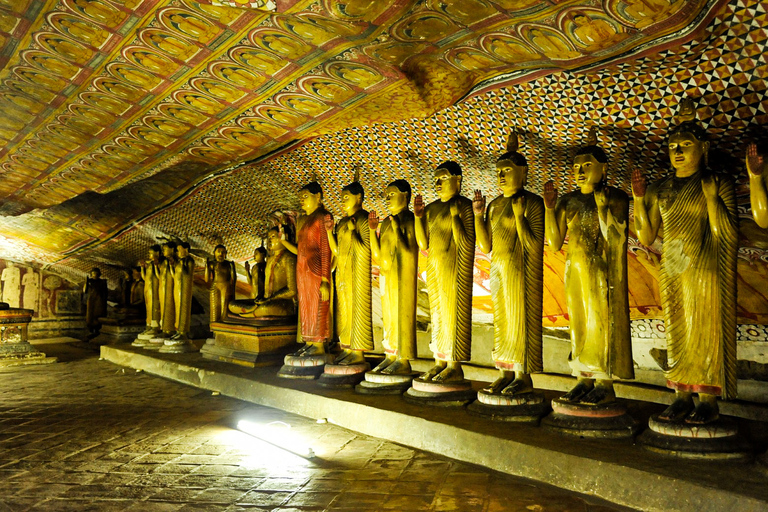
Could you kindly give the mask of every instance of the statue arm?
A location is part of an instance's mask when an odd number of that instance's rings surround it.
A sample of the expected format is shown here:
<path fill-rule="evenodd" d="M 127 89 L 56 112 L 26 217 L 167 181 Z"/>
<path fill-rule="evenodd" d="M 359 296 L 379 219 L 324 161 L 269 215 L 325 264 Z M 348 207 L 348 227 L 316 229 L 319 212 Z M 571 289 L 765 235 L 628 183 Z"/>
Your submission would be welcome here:
<path fill-rule="evenodd" d="M 326 229 L 327 238 L 330 249 L 334 256 L 338 256 L 338 246 L 336 237 L 332 230 Z M 342 228 L 337 224 L 336 229 L 337 232 Z"/>
<path fill-rule="evenodd" d="M 750 190 L 750 200 L 754 221 L 762 228 L 768 228 L 768 191 L 766 188 L 764 177 L 760 175 L 749 174 Z"/>
<path fill-rule="evenodd" d="M 566 206 L 567 198 L 563 197 L 558 200 L 555 208 L 545 208 L 545 224 L 546 238 L 549 245 L 552 250 L 556 251 L 561 250 L 567 231 Z"/>
<path fill-rule="evenodd" d="M 524 215 L 516 216 L 516 225 L 518 236 L 523 245 L 525 251 L 536 250 L 540 251 L 543 245 L 544 233 L 544 210 L 543 203 L 538 196 L 530 196 L 526 198 L 528 206 Z"/>
<path fill-rule="evenodd" d="M 473 214 L 471 208 L 465 208 L 457 201 L 455 214 L 451 209 L 451 216 L 453 241 L 457 245 L 463 244 L 468 236 L 474 237 L 474 229 Z"/>
<path fill-rule="evenodd" d="M 286 278 L 286 286 L 275 292 L 268 298 L 269 300 L 276 299 L 294 299 L 297 295 L 296 273 L 295 266 L 295 262 L 287 262 L 282 264 L 285 268 Z"/>
<path fill-rule="evenodd" d="M 638 196 L 633 191 L 634 201 L 634 215 L 635 219 L 634 223 L 635 231 L 640 242 L 644 245 L 649 246 L 653 244 L 656 238 L 661 222 L 661 216 L 658 202 L 657 187 L 651 186 L 644 195 Z"/>
<path fill-rule="evenodd" d="M 380 241 L 375 229 L 368 229 L 369 239 L 369 243 L 371 248 L 371 252 L 374 259 L 380 261 L 381 250 L 380 249 Z M 383 223 L 382 225 L 382 231 L 383 229 Z"/>
<path fill-rule="evenodd" d="M 491 206 L 489 204 L 486 217 L 481 213 L 474 212 L 474 220 L 477 244 L 481 251 L 489 255 L 492 250 L 492 238 L 490 235 L 491 230 L 490 226 L 491 218 Z"/>
<path fill-rule="evenodd" d="M 428 231 L 426 227 L 427 222 L 427 212 L 425 211 L 423 217 L 415 217 L 415 234 L 417 243 L 419 247 L 422 251 L 428 250 L 429 246 Z"/>
<path fill-rule="evenodd" d="M 708 217 L 711 230 L 714 236 L 719 237 L 725 237 L 731 239 L 737 236 L 738 224 L 736 201 L 734 186 L 732 180 L 722 177 L 717 177 L 715 181 L 719 181 L 717 194 L 712 196 L 707 196 L 707 201 Z"/>

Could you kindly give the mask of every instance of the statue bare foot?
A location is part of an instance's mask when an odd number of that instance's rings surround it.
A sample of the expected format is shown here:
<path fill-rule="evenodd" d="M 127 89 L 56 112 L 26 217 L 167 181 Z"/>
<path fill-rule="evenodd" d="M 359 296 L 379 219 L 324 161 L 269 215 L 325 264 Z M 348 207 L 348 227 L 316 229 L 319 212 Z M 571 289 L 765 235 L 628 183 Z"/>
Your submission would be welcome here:
<path fill-rule="evenodd" d="M 397 359 L 385 369 L 380 373 L 391 375 L 400 375 L 404 374 L 406 375 L 412 373 L 411 366 L 409 360 L 405 359 Z"/>
<path fill-rule="evenodd" d="M 292 354 L 290 355 L 297 357 L 303 356 L 305 351 L 310 347 L 310 343 L 305 343 L 305 344 Z"/>
<path fill-rule="evenodd" d="M 698 404 L 685 420 L 685 422 L 689 424 L 702 425 L 716 421 L 719 417 L 719 408 L 716 401 L 701 400 L 701 397 Z"/>
<path fill-rule="evenodd" d="M 561 397 L 561 400 L 569 402 L 579 402 L 586 394 L 592 390 L 594 386 L 594 382 L 590 380 L 580 380 L 570 391 Z"/>
<path fill-rule="evenodd" d="M 348 357 L 351 351 L 348 349 L 342 349 L 338 356 L 334 359 L 333 364 L 338 365 L 336 364 L 341 364 L 344 359 Z"/>
<path fill-rule="evenodd" d="M 676 422 L 681 420 L 691 413 L 694 408 L 694 404 L 690 395 L 686 396 L 680 396 L 657 417 L 663 421 Z"/>
<path fill-rule="evenodd" d="M 347 365 L 360 364 L 365 362 L 364 352 L 359 350 L 349 350 L 346 356 L 340 361 L 335 364 Z"/>
<path fill-rule="evenodd" d="M 441 361 L 432 368 L 420 376 L 420 379 L 426 381 L 431 381 L 446 368 L 446 363 Z"/>
<path fill-rule="evenodd" d="M 324 347 L 322 343 L 309 343 L 308 345 L 301 355 L 305 357 L 309 356 L 318 355 L 322 355 L 326 353 Z"/>
<path fill-rule="evenodd" d="M 579 401 L 582 403 L 596 405 L 602 405 L 615 402 L 616 398 L 612 385 L 610 386 L 603 385 L 599 383 Z"/>
<path fill-rule="evenodd" d="M 383 361 L 372 370 L 372 372 L 377 373 L 381 373 L 385 369 L 396 361 L 396 358 L 393 356 L 387 356 Z"/>
<path fill-rule="evenodd" d="M 530 376 L 525 376 L 528 378 L 517 378 L 511 383 L 502 390 L 500 394 L 507 395 L 518 395 L 533 392 L 533 385 Z"/>
<path fill-rule="evenodd" d="M 499 394 L 514 381 L 514 375 L 510 375 L 504 374 L 493 382 L 487 387 L 482 390 L 488 393 L 495 394 Z"/>
<path fill-rule="evenodd" d="M 433 381 L 438 382 L 443 382 L 445 383 L 449 382 L 464 381 L 464 375 L 462 370 L 460 366 L 447 366 L 444 370 L 434 377 Z"/>

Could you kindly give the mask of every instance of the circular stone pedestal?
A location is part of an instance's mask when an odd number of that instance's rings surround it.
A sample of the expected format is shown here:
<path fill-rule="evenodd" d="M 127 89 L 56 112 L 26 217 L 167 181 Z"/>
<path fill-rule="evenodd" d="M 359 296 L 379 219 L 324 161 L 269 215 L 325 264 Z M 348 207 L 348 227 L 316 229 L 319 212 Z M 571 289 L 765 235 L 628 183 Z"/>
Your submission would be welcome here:
<path fill-rule="evenodd" d="M 185 338 L 185 339 L 172 340 L 170 339 L 165 341 L 163 346 L 159 348 L 159 353 L 185 353 L 196 352 L 197 348 L 189 341 L 191 340 Z"/>
<path fill-rule="evenodd" d="M 355 387 L 355 391 L 362 394 L 376 394 L 380 395 L 401 394 L 410 388 L 413 380 L 419 375 L 418 371 L 407 374 L 386 374 L 370 371 L 365 374 L 365 379 Z"/>
<path fill-rule="evenodd" d="M 639 430 L 639 423 L 627 414 L 626 406 L 617 402 L 601 405 L 594 405 L 568 402 L 556 398 L 552 403 L 553 412 L 542 420 L 542 425 L 549 430 L 565 434 L 583 437 L 617 439 L 633 437 Z"/>
<path fill-rule="evenodd" d="M 157 335 L 154 333 L 147 334 L 143 333 L 140 333 L 130 346 L 144 348 L 149 344 L 150 339 L 154 338 Z"/>
<path fill-rule="evenodd" d="M 422 405 L 429 405 L 450 407 L 461 406 L 465 405 L 476 397 L 476 393 L 471 386 L 471 381 L 464 379 L 460 381 L 443 382 L 425 381 L 420 378 L 417 378 L 412 381 L 412 385 L 403 396 L 406 401 Z"/>
<path fill-rule="evenodd" d="M 725 460 L 746 460 L 750 458 L 750 445 L 738 433 L 738 426 L 734 420 L 726 417 L 722 417 L 711 423 L 703 425 L 690 424 L 683 421 L 672 422 L 659 420 L 658 415 L 654 415 L 649 420 L 649 428 L 639 437 L 639 441 L 647 450 L 683 458 Z"/>
<path fill-rule="evenodd" d="M 325 364 L 324 371 L 319 377 L 318 384 L 324 387 L 335 388 L 349 388 L 353 387 L 364 379 L 365 373 L 370 370 L 370 364 L 368 362 L 355 364 L 345 365 Z"/>
<path fill-rule="evenodd" d="M 157 335 L 152 336 L 143 347 L 148 350 L 158 350 L 163 347 L 166 341 L 170 340 L 170 338 L 166 336 L 162 337 L 158 337 Z"/>
<path fill-rule="evenodd" d="M 303 356 L 289 355 L 285 356 L 284 363 L 276 376 L 283 378 L 302 379 L 312 380 L 317 378 L 323 373 L 325 365 L 333 361 L 333 354 L 318 354 L 316 355 Z"/>
<path fill-rule="evenodd" d="M 493 420 L 503 421 L 533 423 L 537 424 L 541 418 L 548 411 L 549 406 L 544 400 L 543 394 L 535 392 L 530 392 L 517 395 L 507 395 L 490 393 L 481 389 L 477 394 L 477 400 L 468 406 L 468 411 L 472 414 L 487 417 Z"/>

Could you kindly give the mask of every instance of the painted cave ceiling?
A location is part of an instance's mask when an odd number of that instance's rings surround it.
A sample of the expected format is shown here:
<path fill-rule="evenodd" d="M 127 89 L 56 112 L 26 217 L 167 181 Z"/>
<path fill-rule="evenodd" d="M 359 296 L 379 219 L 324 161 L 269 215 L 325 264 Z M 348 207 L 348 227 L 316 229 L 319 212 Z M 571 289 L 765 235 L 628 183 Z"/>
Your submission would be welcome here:
<path fill-rule="evenodd" d="M 188 239 L 201 255 L 223 240 L 236 262 L 247 260 L 264 233 L 273 211 L 297 209 L 296 190 L 313 176 L 324 185 L 329 209 L 340 214 L 339 191 L 358 170 L 367 192 L 367 207 L 386 215 L 379 193 L 390 180 L 405 177 L 431 201 L 430 172 L 441 160 L 454 159 L 465 167 L 465 195 L 474 187 L 496 195 L 493 165 L 512 126 L 522 131 L 522 150 L 531 165 L 529 188 L 538 193 L 551 177 L 562 191 L 571 188 L 567 162 L 591 125 L 599 127 L 601 145 L 610 152 L 610 182 L 628 191 L 630 169 L 638 165 L 653 179 L 668 173 L 663 144 L 680 96 L 692 96 L 713 140 L 712 165 L 734 174 L 740 184 L 743 242 L 739 273 L 749 290 L 740 290 L 741 319 L 768 321 L 768 303 L 757 285 L 768 273 L 764 260 L 768 238 L 750 223 L 742 163 L 746 139 L 761 140 L 767 119 L 766 4 L 753 0 L 550 0 L 425 0 L 206 1 L 176 0 L 0 0 L 0 257 L 41 264 L 75 276 L 97 264 L 107 271 L 136 262 L 159 237 Z M 658 314 L 658 249 L 633 245 L 630 256 L 630 290 L 634 317 Z M 545 309 L 554 325 L 564 313 L 561 290 L 546 291 Z M 562 285 L 562 252 L 546 256 L 555 288 Z M 482 285 L 485 260 L 478 254 L 478 285 Z"/>

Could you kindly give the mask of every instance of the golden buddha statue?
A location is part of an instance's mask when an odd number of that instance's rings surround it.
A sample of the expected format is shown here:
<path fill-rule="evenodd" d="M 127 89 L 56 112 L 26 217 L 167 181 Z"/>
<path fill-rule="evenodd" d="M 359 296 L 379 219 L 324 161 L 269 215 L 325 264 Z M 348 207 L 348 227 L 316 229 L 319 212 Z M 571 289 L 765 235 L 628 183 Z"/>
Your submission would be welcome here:
<path fill-rule="evenodd" d="M 129 300 L 127 308 L 128 307 L 133 310 L 137 315 L 140 310 L 143 315 L 144 314 L 145 302 L 145 284 L 142 278 L 142 269 L 139 265 L 131 269 L 132 277 L 131 284 L 128 296 Z"/>
<path fill-rule="evenodd" d="M 635 204 L 635 230 L 641 243 L 651 246 L 663 225 L 663 246 L 659 282 L 665 321 L 668 367 L 665 372 L 669 388 L 675 389 L 675 400 L 657 419 L 663 422 L 685 421 L 690 424 L 707 424 L 719 418 L 717 396 L 727 399 L 736 397 L 736 258 L 738 242 L 738 222 L 734 184 L 730 177 L 715 173 L 707 168 L 707 152 L 709 148 L 705 130 L 696 122 L 694 105 L 689 98 L 681 102 L 678 126 L 671 131 L 668 142 L 669 158 L 675 173 L 648 186 L 640 170 L 635 170 L 631 179 Z M 692 393 L 698 393 L 699 403 L 694 407 Z"/>
<path fill-rule="evenodd" d="M 419 377 L 423 381 L 441 383 L 464 381 L 461 363 L 469 361 L 471 349 L 471 310 L 475 237 L 472 201 L 459 195 L 462 181 L 462 169 L 456 162 L 446 161 L 434 171 L 434 181 L 438 199 L 425 207 L 421 195 L 416 195 L 414 202 L 415 228 L 416 239 L 421 250 L 429 251 L 427 271 L 427 284 L 430 301 L 432 340 L 430 347 L 434 354 L 435 366 Z"/>
<path fill-rule="evenodd" d="M 88 277 L 83 287 L 83 297 L 86 307 L 86 325 L 89 331 L 89 338 L 98 335 L 101 327 L 99 318 L 105 316 L 107 312 L 107 300 L 108 290 L 107 281 L 101 278 L 101 272 L 99 268 L 94 268 L 89 271 Z"/>
<path fill-rule="evenodd" d="M 543 371 L 542 347 L 543 255 L 544 233 L 544 204 L 540 197 L 524 189 L 527 182 L 528 168 L 526 158 L 518 152 L 518 135 L 513 132 L 507 144 L 507 151 L 498 160 L 496 166 L 498 183 L 503 193 L 489 203 L 485 216 L 486 198 L 476 189 L 473 203 L 477 244 L 484 253 L 491 254 L 491 287 L 494 317 L 494 340 L 493 359 L 501 374 L 484 392 L 513 395 L 533 392 L 533 385 L 530 373 Z"/>
<path fill-rule="evenodd" d="M 267 258 L 262 280 L 261 293 L 249 300 L 235 300 L 229 304 L 229 312 L 244 318 L 284 317 L 296 315 L 297 286 L 296 279 L 296 256 L 289 251 L 281 240 L 286 237 L 283 226 L 277 226 L 270 229 L 267 234 Z"/>
<path fill-rule="evenodd" d="M 590 132 L 588 144 L 577 152 L 573 165 L 574 180 L 579 188 L 559 198 L 552 181 L 546 182 L 544 192 L 546 237 L 551 249 L 560 251 L 567 233 L 569 238 L 565 275 L 566 302 L 570 319 L 571 354 L 569 362 L 574 375 L 578 378 L 577 385 L 559 400 L 567 402 L 588 405 L 603 405 L 615 402 L 613 383 L 614 378 L 630 379 L 634 377 L 629 322 L 627 276 L 628 197 L 625 192 L 606 184 L 607 155 L 598 145 L 594 128 Z"/>
<path fill-rule="evenodd" d="M 188 337 L 191 320 L 192 298 L 195 266 L 195 262 L 193 258 L 190 254 L 190 244 L 187 242 L 181 242 L 177 247 L 177 259 L 171 270 L 173 274 L 174 284 L 174 294 L 176 325 L 176 333 L 171 340 L 187 341 Z"/>
<path fill-rule="evenodd" d="M 251 288 L 251 299 L 260 299 L 264 297 L 265 274 L 268 252 L 263 246 L 255 247 L 253 255 L 254 263 L 253 268 L 247 260 L 245 263 L 245 269 L 248 282 Z"/>
<path fill-rule="evenodd" d="M 376 212 L 369 213 L 369 232 L 372 255 L 379 263 L 383 329 L 383 344 L 386 356 L 385 360 L 375 368 L 373 372 L 396 375 L 409 375 L 412 371 L 410 361 L 416 358 L 416 320 L 418 257 L 418 245 L 416 240 L 414 215 L 408 208 L 411 197 L 411 185 L 406 181 L 401 179 L 390 182 L 385 191 L 385 199 L 390 216 L 382 222 L 380 236 L 375 235 L 379 220 Z"/>
<path fill-rule="evenodd" d="M 156 338 L 168 339 L 175 333 L 176 319 L 176 309 L 174 297 L 174 285 L 173 268 L 176 264 L 177 260 L 176 255 L 176 242 L 168 241 L 163 244 L 162 248 L 164 260 L 160 266 L 159 277 L 160 323 L 161 332 Z"/>
<path fill-rule="evenodd" d="M 303 187 L 299 192 L 301 208 L 305 213 L 298 218 L 297 244 L 295 244 L 284 238 L 280 241 L 291 252 L 297 255 L 296 273 L 301 337 L 305 345 L 293 355 L 300 357 L 326 354 L 326 345 L 331 335 L 331 266 L 332 254 L 325 228 L 326 218 L 331 214 L 323 207 L 323 192 L 320 183 L 313 181 Z"/>
<path fill-rule="evenodd" d="M 342 351 L 334 361 L 334 364 L 350 365 L 364 363 L 364 351 L 373 349 L 371 271 L 371 247 L 369 234 L 368 213 L 361 207 L 364 200 L 364 190 L 355 175 L 355 180 L 342 188 L 341 201 L 345 216 L 338 221 L 334 234 L 333 220 L 329 214 L 325 219 L 325 227 L 330 248 L 335 257 L 337 333 Z"/>
<path fill-rule="evenodd" d="M 227 255 L 227 250 L 224 245 L 220 244 L 215 247 L 213 260 L 207 260 L 206 265 L 205 280 L 210 290 L 210 322 L 220 322 L 225 320 L 227 315 L 229 302 L 235 298 L 235 289 L 237 276 L 234 262 L 226 259 Z"/>
<path fill-rule="evenodd" d="M 768 228 L 768 189 L 766 188 L 765 177 L 768 168 L 765 157 L 759 154 L 756 145 L 753 143 L 748 146 L 747 152 L 746 163 L 749 177 L 750 195 L 750 199 L 753 217 L 756 223 L 762 228 Z"/>
<path fill-rule="evenodd" d="M 140 262 L 141 270 L 141 277 L 145 283 L 144 288 L 146 312 L 147 313 L 146 324 L 147 328 L 142 334 L 149 336 L 153 336 L 159 334 L 160 318 L 161 318 L 160 307 L 159 280 L 160 270 L 163 260 L 160 246 L 156 244 L 150 247 L 148 251 L 148 259 Z"/>

